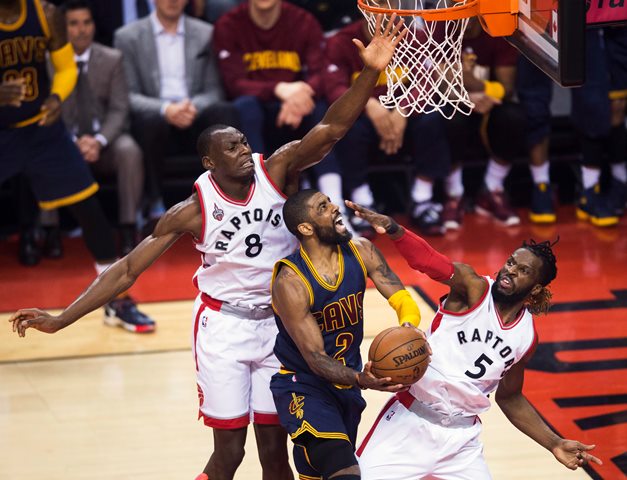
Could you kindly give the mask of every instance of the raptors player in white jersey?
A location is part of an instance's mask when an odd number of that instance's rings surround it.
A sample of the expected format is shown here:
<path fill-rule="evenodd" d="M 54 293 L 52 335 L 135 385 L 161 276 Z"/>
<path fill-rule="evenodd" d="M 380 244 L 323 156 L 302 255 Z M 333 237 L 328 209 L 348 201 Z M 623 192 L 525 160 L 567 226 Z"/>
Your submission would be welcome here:
<path fill-rule="evenodd" d="M 153 233 L 96 279 L 86 291 L 57 317 L 37 309 L 22 309 L 8 319 L 21 337 L 28 327 L 51 333 L 67 326 L 129 288 L 140 274 L 184 234 L 191 234 L 202 254 L 202 263 L 194 278 L 200 292 L 196 301 L 193 328 L 193 343 L 200 401 L 200 414 L 214 432 L 214 451 L 199 479 L 223 480 L 232 479 L 243 458 L 249 418 L 253 420 L 264 480 L 284 480 L 293 478 L 288 462 L 286 433 L 279 424 L 269 386 L 270 376 L 279 369 L 272 351 L 277 330 L 270 305 L 270 281 L 274 263 L 292 252 L 296 244 L 284 225 L 281 209 L 285 196 L 297 191 L 299 172 L 320 161 L 345 134 L 362 111 L 380 74 L 388 64 L 399 41 L 403 38 L 402 22 L 391 21 L 388 27 L 382 30 L 380 17 L 377 32 L 366 48 L 359 40 L 354 40 L 365 67 L 350 89 L 330 107 L 323 119 L 302 139 L 283 146 L 266 160 L 252 153 L 244 135 L 233 127 L 213 126 L 203 132 L 198 141 L 198 151 L 207 172 L 197 179 L 195 192 L 186 200 L 170 208 L 159 221 Z"/>
<path fill-rule="evenodd" d="M 433 353 L 430 364 L 423 378 L 407 391 L 396 394 L 385 406 L 357 451 L 363 480 L 402 480 L 433 479 L 478 480 L 491 478 L 485 462 L 479 437 L 481 426 L 478 416 L 490 407 L 488 395 L 495 391 L 495 400 L 512 424 L 553 453 L 558 461 L 573 470 L 591 461 L 601 464 L 600 460 L 587 452 L 595 447 L 559 437 L 545 423 L 522 393 L 524 367 L 538 342 L 531 314 L 546 313 L 550 306 L 551 294 L 547 287 L 558 273 L 550 242 L 526 242 L 509 257 L 495 279 L 478 275 L 470 265 L 453 262 L 432 248 L 421 238 L 406 230 L 389 217 L 366 209 L 351 202 L 346 203 L 357 215 L 369 221 L 378 233 L 387 233 L 411 267 L 450 287 L 450 292 L 441 302 L 427 335 Z"/>

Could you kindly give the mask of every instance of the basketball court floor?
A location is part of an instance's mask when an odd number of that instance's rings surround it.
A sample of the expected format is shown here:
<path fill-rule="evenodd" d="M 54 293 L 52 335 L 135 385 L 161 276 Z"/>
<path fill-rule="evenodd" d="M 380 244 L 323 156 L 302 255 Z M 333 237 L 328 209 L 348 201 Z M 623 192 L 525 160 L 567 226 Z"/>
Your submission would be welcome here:
<path fill-rule="evenodd" d="M 142 480 L 191 480 L 203 467 L 212 449 L 211 431 L 196 419 L 197 403 L 193 363 L 189 347 L 193 287 L 190 280 L 199 260 L 189 238 L 183 238 L 141 277 L 131 292 L 158 322 L 155 334 L 136 335 L 103 326 L 100 310 L 53 336 L 30 330 L 24 340 L 13 334 L 6 320 L 15 308 L 36 306 L 53 309 L 66 305 L 90 282 L 95 272 L 81 240 L 65 240 L 66 254 L 62 260 L 45 260 L 36 268 L 20 267 L 16 259 L 17 241 L 0 243 L 0 420 L 0 480 Z M 603 459 L 604 466 L 572 472 L 558 464 L 550 454 L 512 427 L 496 406 L 483 416 L 485 455 L 496 480 L 618 479 L 627 477 L 627 374 L 627 224 L 625 220 L 616 228 L 601 230 L 576 220 L 571 206 L 560 208 L 558 225 L 539 228 L 524 221 L 519 227 L 504 229 L 484 218 L 468 215 L 463 230 L 430 241 L 434 246 L 454 259 L 472 264 L 480 274 L 492 274 L 523 239 L 552 240 L 561 236 L 556 248 L 559 272 L 553 287 L 555 307 L 549 315 L 535 320 L 541 342 L 526 376 L 525 393 L 546 420 L 561 435 L 597 445 L 596 454 Z M 376 243 L 421 304 L 425 329 L 432 316 L 432 308 L 446 288 L 409 269 L 386 238 L 377 238 Z M 395 322 L 395 314 L 372 288 L 366 295 L 364 356 L 374 335 Z M 251 431 L 243 464 L 236 475 L 236 479 L 260 479 L 261 475 Z M 367 406 L 359 436 L 363 437 L 389 395 L 366 390 Z"/>

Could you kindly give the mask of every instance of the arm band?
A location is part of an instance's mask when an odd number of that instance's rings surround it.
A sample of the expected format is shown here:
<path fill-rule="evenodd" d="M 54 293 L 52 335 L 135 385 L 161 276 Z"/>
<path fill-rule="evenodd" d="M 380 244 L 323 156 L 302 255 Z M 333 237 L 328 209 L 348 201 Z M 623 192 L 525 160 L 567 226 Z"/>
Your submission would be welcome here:
<path fill-rule="evenodd" d="M 420 323 L 421 317 L 420 311 L 418 306 L 406 289 L 396 291 L 388 300 L 388 302 L 392 308 L 396 311 L 400 325 L 407 323 L 411 323 L 414 327 L 418 327 Z"/>
<path fill-rule="evenodd" d="M 51 93 L 58 95 L 61 101 L 65 100 L 73 90 L 77 80 L 78 72 L 74 56 L 74 50 L 69 42 L 62 47 L 50 53 L 51 62 L 54 68 L 54 75 L 52 80 Z"/>
<path fill-rule="evenodd" d="M 454 272 L 454 266 L 450 259 L 435 250 L 424 240 L 407 229 L 405 229 L 405 233 L 399 238 L 394 241 L 397 248 L 412 269 L 417 270 L 428 275 L 432 279 L 438 281 L 445 281 L 450 279 Z"/>
<path fill-rule="evenodd" d="M 484 81 L 484 92 L 487 96 L 501 100 L 505 97 L 505 90 L 504 85 L 497 81 Z"/>

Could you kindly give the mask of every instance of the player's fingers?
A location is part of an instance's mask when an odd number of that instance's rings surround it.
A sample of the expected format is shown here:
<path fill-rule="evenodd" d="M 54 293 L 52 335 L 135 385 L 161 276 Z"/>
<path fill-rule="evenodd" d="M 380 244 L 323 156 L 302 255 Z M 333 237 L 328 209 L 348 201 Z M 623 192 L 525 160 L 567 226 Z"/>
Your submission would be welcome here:
<path fill-rule="evenodd" d="M 364 44 L 358 39 L 354 38 L 352 40 L 353 44 L 357 47 L 359 51 L 363 51 L 365 48 Z"/>
<path fill-rule="evenodd" d="M 376 15 L 375 30 L 375 34 L 378 34 L 380 31 L 383 20 L 383 16 L 382 14 L 378 14 Z"/>
<path fill-rule="evenodd" d="M 404 19 L 401 17 L 394 25 L 394 27 L 392 31 L 391 32 L 391 36 L 394 37 L 395 37 L 400 34 L 399 33 L 404 24 Z M 392 23 L 392 20 L 389 22 Z"/>
<path fill-rule="evenodd" d="M 580 442 L 577 446 L 578 449 L 587 451 L 592 450 L 597 446 L 594 444 L 590 445 L 586 445 L 581 443 Z"/>
<path fill-rule="evenodd" d="M 385 37 L 389 36 L 391 31 L 394 26 L 395 21 L 397 16 L 396 13 L 393 13 L 386 25 L 383 33 L 383 37 Z"/>

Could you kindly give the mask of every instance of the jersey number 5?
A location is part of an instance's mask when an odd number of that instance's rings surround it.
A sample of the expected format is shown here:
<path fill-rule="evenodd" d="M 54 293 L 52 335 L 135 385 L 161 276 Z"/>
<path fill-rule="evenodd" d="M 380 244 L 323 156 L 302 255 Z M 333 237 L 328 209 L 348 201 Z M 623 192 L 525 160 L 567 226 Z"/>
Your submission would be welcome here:
<path fill-rule="evenodd" d="M 486 364 L 489 365 L 493 364 L 493 360 L 492 360 L 487 356 L 485 354 L 481 354 L 479 358 L 473 364 L 478 368 L 478 372 L 465 371 L 465 374 L 469 377 L 474 379 L 478 379 L 485 375 L 487 369 Z"/>

